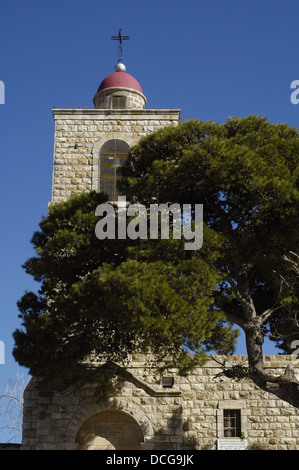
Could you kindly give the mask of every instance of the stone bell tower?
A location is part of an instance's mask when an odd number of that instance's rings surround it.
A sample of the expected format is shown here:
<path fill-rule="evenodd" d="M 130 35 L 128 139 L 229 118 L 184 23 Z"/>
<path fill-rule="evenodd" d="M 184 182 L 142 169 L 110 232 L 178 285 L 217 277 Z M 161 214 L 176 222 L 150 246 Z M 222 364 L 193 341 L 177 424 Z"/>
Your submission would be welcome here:
<path fill-rule="evenodd" d="M 106 192 L 111 200 L 115 200 L 116 194 L 117 169 L 126 160 L 130 147 L 138 142 L 141 137 L 162 127 L 177 125 L 180 119 L 180 109 L 145 109 L 147 100 L 140 85 L 136 79 L 126 71 L 125 67 L 120 58 L 114 69 L 114 72 L 103 79 L 93 99 L 94 109 L 53 109 L 55 128 L 53 169 L 51 203 L 65 200 L 74 193 L 93 190 Z"/>

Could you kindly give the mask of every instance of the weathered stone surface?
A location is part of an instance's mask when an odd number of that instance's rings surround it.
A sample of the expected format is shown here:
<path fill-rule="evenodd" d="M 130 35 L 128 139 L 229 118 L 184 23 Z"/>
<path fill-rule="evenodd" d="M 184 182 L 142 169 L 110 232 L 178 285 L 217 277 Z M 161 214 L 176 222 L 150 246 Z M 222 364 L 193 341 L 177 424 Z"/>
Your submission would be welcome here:
<path fill-rule="evenodd" d="M 22 449 L 49 449 L 116 448 L 125 446 L 125 442 L 121 437 L 121 432 L 127 425 L 127 430 L 134 439 L 134 449 L 137 445 L 135 440 L 140 438 L 140 448 L 161 450 L 200 449 L 216 449 L 217 439 L 223 439 L 223 411 L 227 409 L 241 409 L 241 430 L 250 447 L 256 445 L 265 449 L 280 450 L 299 450 L 299 418 L 297 409 L 270 394 L 262 391 L 249 381 L 237 382 L 227 378 L 215 378 L 221 368 L 212 358 L 204 367 L 196 369 L 187 377 L 179 377 L 172 368 L 174 387 L 167 389 L 155 381 L 156 373 L 155 368 L 147 366 L 145 356 L 134 355 L 127 369 L 135 380 L 121 380 L 122 386 L 104 400 L 100 401 L 94 396 L 95 384 L 86 385 L 82 388 L 73 386 L 57 393 L 42 393 L 38 390 L 36 381 L 32 380 L 25 391 L 25 399 Z M 284 355 L 265 359 L 268 369 L 274 374 L 284 370 L 290 359 Z M 84 438 L 88 429 L 95 429 L 90 431 L 88 442 Z M 244 357 L 235 356 L 234 360 L 244 360 Z M 113 441 L 113 434 L 119 437 Z"/>
<path fill-rule="evenodd" d="M 109 140 L 114 139 L 122 140 L 130 146 L 136 144 L 141 137 L 160 128 L 178 124 L 180 117 L 180 110 L 135 109 L 133 110 L 77 109 L 70 110 L 54 109 L 53 113 L 55 124 L 54 153 L 53 163 L 52 192 L 51 202 L 59 202 L 65 200 L 75 193 L 93 190 L 99 191 L 99 156 L 102 145 Z"/>

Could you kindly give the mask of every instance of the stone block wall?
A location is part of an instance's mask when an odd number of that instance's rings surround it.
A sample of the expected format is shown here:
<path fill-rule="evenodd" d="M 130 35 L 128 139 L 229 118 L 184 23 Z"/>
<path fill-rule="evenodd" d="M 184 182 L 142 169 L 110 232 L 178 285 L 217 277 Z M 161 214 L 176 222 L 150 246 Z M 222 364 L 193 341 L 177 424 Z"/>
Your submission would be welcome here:
<path fill-rule="evenodd" d="M 113 96 L 121 96 L 125 97 L 125 109 L 143 109 L 146 104 L 146 99 L 144 95 L 136 90 L 117 87 L 113 88 L 109 88 L 101 91 L 96 94 L 94 98 L 94 104 L 95 108 L 100 109 L 112 109 L 113 107 L 111 100 Z"/>
<path fill-rule="evenodd" d="M 242 436 L 247 439 L 249 448 L 256 445 L 266 450 L 299 450 L 299 421 L 298 410 L 275 396 L 260 390 L 250 381 L 234 381 L 230 379 L 217 377 L 221 369 L 215 357 L 211 357 L 204 367 L 195 369 L 188 377 L 179 377 L 174 370 L 168 370 L 167 375 L 175 379 L 172 388 L 164 388 L 156 372 L 156 367 L 148 367 L 148 357 L 133 355 L 127 369 L 114 365 L 115 389 L 104 398 L 100 399 L 96 393 L 98 382 L 70 384 L 65 383 L 48 390 L 38 390 L 37 382 L 34 378 L 27 387 L 24 397 L 25 401 L 22 450 L 73 449 L 125 449 L 178 450 L 186 449 L 197 450 L 216 450 L 218 439 L 223 439 L 223 409 L 240 409 Z M 284 372 L 290 358 L 285 356 L 265 356 L 265 363 L 268 371 L 276 375 Z M 246 357 L 234 356 L 232 361 L 245 361 Z"/>
<path fill-rule="evenodd" d="M 102 145 L 109 140 L 116 139 L 125 141 L 130 147 L 138 142 L 140 138 L 163 127 L 178 124 L 180 117 L 180 110 L 149 109 L 135 110 L 74 109 L 70 110 L 62 109 L 54 109 L 53 113 L 55 125 L 54 150 L 52 185 L 52 202 L 57 202 L 65 200 L 74 193 L 93 190 L 99 191 L 99 156 Z"/>

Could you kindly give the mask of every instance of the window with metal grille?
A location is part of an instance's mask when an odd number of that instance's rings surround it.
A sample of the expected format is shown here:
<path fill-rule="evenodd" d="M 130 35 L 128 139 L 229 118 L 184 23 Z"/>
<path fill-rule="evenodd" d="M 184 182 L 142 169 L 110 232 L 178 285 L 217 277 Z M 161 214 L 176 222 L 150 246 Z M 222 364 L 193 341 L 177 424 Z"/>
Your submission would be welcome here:
<path fill-rule="evenodd" d="M 223 421 L 224 433 L 224 437 L 241 437 L 241 410 L 237 409 L 224 409 L 223 412 Z"/>
<path fill-rule="evenodd" d="M 127 143 L 117 139 L 106 141 L 106 143 L 102 146 L 100 153 L 100 187 L 99 189 L 107 194 L 110 200 L 117 200 L 117 193 L 116 184 L 118 179 L 120 178 L 118 174 L 118 168 L 124 164 L 127 158 L 129 151 L 129 147 Z"/>
<path fill-rule="evenodd" d="M 112 96 L 111 99 L 111 108 L 116 109 L 125 109 L 126 107 L 126 96 Z"/>

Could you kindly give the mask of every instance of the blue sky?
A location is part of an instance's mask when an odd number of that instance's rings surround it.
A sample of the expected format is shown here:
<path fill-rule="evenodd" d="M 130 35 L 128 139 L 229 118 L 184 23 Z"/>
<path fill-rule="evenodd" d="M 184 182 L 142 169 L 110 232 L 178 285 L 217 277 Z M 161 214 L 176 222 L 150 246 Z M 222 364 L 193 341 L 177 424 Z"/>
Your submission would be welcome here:
<path fill-rule="evenodd" d="M 252 114 L 266 115 L 271 122 L 284 122 L 298 127 L 299 106 L 291 103 L 291 81 L 299 80 L 298 37 L 299 0 L 225 0 L 153 0 L 149 1 L 53 0 L 0 0 L 0 80 L 5 84 L 5 104 L 0 104 L 1 206 L 0 339 L 5 345 L 5 364 L 0 365 L 0 385 L 15 377 L 19 367 L 13 359 L 11 352 L 13 345 L 12 333 L 20 325 L 16 303 L 26 290 L 37 289 L 37 285 L 22 271 L 21 264 L 33 254 L 30 240 L 42 216 L 47 214 L 47 206 L 51 192 L 54 125 L 51 111 L 53 107 L 71 107 L 93 108 L 92 99 L 102 79 L 112 72 L 117 59 L 117 43 L 109 38 L 123 25 L 123 33 L 131 37 L 124 44 L 123 59 L 128 71 L 139 81 L 147 98 L 147 108 L 181 108 L 181 120 L 196 118 L 224 122 L 228 116 L 245 116 Z M 267 346 L 264 352 L 275 352 L 273 348 Z M 241 342 L 237 352 L 245 353 Z"/>

